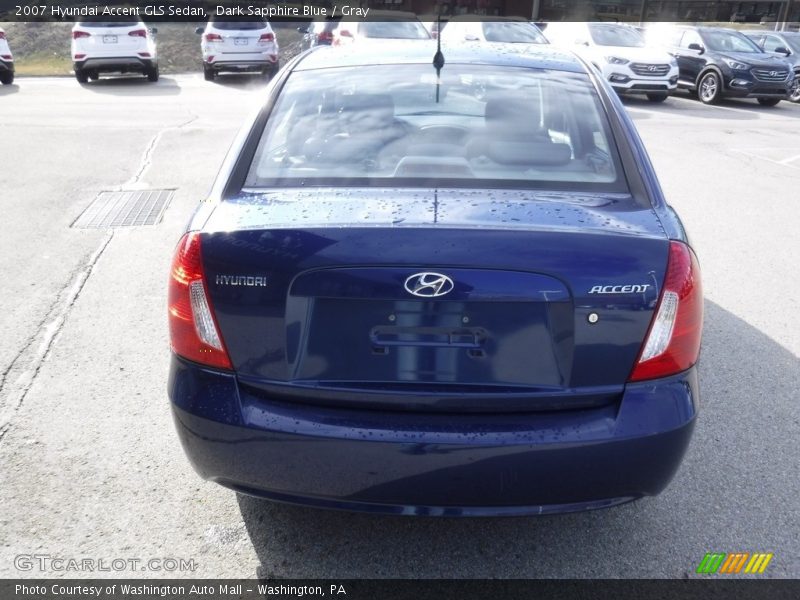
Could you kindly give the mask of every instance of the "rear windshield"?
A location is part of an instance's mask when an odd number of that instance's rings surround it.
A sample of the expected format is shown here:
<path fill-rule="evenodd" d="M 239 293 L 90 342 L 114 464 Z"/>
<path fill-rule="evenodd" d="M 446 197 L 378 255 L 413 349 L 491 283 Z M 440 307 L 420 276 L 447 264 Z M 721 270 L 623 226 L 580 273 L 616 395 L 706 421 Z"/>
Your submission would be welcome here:
<path fill-rule="evenodd" d="M 133 17 L 130 21 L 105 21 L 83 22 L 78 22 L 77 25 L 84 28 L 100 27 L 104 28 L 113 27 L 130 27 L 142 22 Z"/>
<path fill-rule="evenodd" d="M 482 24 L 484 35 L 487 41 L 492 42 L 515 43 L 524 43 L 547 44 L 547 40 L 536 27 L 526 22 L 486 22 Z"/>
<path fill-rule="evenodd" d="M 257 30 L 267 28 L 267 23 L 262 21 L 237 22 L 231 21 L 215 21 L 210 24 L 216 29 L 223 30 Z"/>
<path fill-rule="evenodd" d="M 246 180 L 245 188 L 308 185 L 461 186 L 538 187 L 616 191 L 627 191 L 605 114 L 587 75 L 528 68 L 445 64 L 438 79 L 432 64 L 347 67 L 291 73 L 265 127 Z"/>
<path fill-rule="evenodd" d="M 359 33 L 368 38 L 399 39 L 429 39 L 430 35 L 420 22 L 408 21 L 369 21 L 359 24 Z"/>

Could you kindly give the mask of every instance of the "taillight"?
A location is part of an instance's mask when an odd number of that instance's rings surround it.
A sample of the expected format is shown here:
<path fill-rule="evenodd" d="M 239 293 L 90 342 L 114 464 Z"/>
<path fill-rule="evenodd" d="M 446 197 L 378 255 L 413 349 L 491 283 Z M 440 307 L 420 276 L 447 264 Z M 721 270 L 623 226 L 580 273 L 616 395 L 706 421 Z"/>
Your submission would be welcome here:
<path fill-rule="evenodd" d="M 0 40 L 5 40 L 6 38 L 6 34 L 4 32 L 0 31 Z"/>
<path fill-rule="evenodd" d="M 139 29 L 131 31 L 128 34 L 129 36 L 146 38 L 147 36 L 147 31 L 144 29 Z"/>
<path fill-rule="evenodd" d="M 327 31 L 323 31 L 318 34 L 317 37 L 318 42 L 323 42 L 327 41 L 328 42 L 332 41 L 333 37 L 333 36 L 332 32 Z"/>
<path fill-rule="evenodd" d="M 208 293 L 203 270 L 200 235 L 195 232 L 188 232 L 179 242 L 173 260 L 169 284 L 168 299 L 169 324 L 171 347 L 175 353 L 189 360 L 206 365 L 226 369 L 233 369 L 218 328 Z"/>
<path fill-rule="evenodd" d="M 204 36 L 205 41 L 210 42 L 222 41 L 222 38 L 220 34 L 212 33 L 206 33 Z"/>
<path fill-rule="evenodd" d="M 92 35 L 88 32 L 84 31 L 73 31 L 72 34 L 72 38 L 75 39 L 87 38 L 91 36 Z"/>
<path fill-rule="evenodd" d="M 665 281 L 651 325 L 637 361 L 629 380 L 638 381 L 668 376 L 686 370 L 697 362 L 700 348 L 703 316 L 703 301 L 700 271 L 695 254 L 683 243 L 671 240 Z"/>
<path fill-rule="evenodd" d="M 270 42 L 274 41 L 274 34 L 272 33 L 265 33 L 260 35 L 259 42 Z"/>

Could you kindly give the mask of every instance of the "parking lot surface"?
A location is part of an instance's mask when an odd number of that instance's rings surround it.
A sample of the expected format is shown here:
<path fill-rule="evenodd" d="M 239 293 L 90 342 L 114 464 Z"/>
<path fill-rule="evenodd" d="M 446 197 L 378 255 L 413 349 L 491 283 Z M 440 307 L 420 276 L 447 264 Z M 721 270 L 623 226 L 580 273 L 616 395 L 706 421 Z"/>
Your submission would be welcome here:
<path fill-rule="evenodd" d="M 800 301 L 799 253 L 800 106 L 784 102 L 772 109 L 747 100 L 706 107 L 682 93 L 658 106 L 636 99 L 625 102 L 649 150 L 667 197 L 683 218 L 701 260 L 707 303 L 701 370 L 702 410 L 687 457 L 674 481 L 662 495 L 620 507 L 588 513 L 538 518 L 460 520 L 363 516 L 278 505 L 236 495 L 194 475 L 174 433 L 166 395 L 168 359 L 165 295 L 171 253 L 191 212 L 208 191 L 228 146 L 247 112 L 266 95 L 263 80 L 233 77 L 207 84 L 200 75 L 165 76 L 155 85 L 139 79 L 104 80 L 81 87 L 73 79 L 25 78 L 0 89 L 0 341 L 0 576 L 404 577 L 690 577 L 706 552 L 774 552 L 766 577 L 800 577 Z M 174 188 L 174 198 L 157 226 L 114 229 L 74 229 L 71 225 L 101 191 Z M 176 571 L 130 569 L 98 572 L 18 570 L 14 558 L 21 553 L 93 560 L 191 558 L 195 568 Z"/>

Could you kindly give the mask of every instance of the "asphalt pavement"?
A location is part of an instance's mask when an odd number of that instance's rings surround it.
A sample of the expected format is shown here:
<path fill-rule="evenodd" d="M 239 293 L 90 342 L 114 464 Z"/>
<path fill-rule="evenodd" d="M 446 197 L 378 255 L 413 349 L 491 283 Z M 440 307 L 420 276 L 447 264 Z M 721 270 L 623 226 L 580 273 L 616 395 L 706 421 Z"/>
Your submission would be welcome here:
<path fill-rule="evenodd" d="M 254 577 L 690 577 L 706 552 L 774 552 L 765 577 L 800 577 L 800 255 L 800 106 L 784 103 L 770 109 L 744 99 L 709 108 L 683 94 L 656 105 L 638 99 L 625 102 L 649 150 L 667 197 L 683 218 L 700 258 L 706 299 L 706 319 L 700 371 L 702 409 L 690 450 L 676 478 L 662 495 L 612 509 L 571 515 L 504 519 L 438 519 L 364 516 L 279 505 L 244 497 L 197 478 L 185 458 L 174 431 L 166 395 L 168 357 L 165 304 L 167 277 L 172 251 L 193 209 L 208 191 L 230 143 L 250 108 L 265 98 L 265 82 L 235 75 L 210 84 L 197 75 L 165 76 L 155 85 L 139 79 L 103 80 L 82 87 L 69 78 L 21 78 L 0 91 L 0 577 Z M 69 227 L 101 191 L 150 188 L 176 190 L 162 222 L 154 227 L 86 231 Z M 19 560 L 18 555 L 128 562 L 123 570 L 74 571 Z"/>

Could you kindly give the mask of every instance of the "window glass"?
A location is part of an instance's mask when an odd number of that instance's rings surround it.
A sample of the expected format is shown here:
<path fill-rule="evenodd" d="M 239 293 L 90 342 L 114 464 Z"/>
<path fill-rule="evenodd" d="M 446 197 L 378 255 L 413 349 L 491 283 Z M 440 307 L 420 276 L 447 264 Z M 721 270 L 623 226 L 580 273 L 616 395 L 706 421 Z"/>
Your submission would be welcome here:
<path fill-rule="evenodd" d="M 597 45 L 606 46 L 629 47 L 643 47 L 645 43 L 643 38 L 639 32 L 631 28 L 617 25 L 609 25 L 593 24 L 589 26 L 591 37 Z"/>
<path fill-rule="evenodd" d="M 446 64 L 439 79 L 431 64 L 357 67 L 295 72 L 288 79 L 266 125 L 247 177 L 245 187 L 316 185 L 416 185 L 490 185 L 623 191 L 627 189 L 606 117 L 588 75 L 527 68 Z"/>
<path fill-rule="evenodd" d="M 546 44 L 548 42 L 537 28 L 529 23 L 525 22 L 486 22 L 482 23 L 483 30 L 486 41 L 493 42 L 516 43 L 525 43 Z"/>
<path fill-rule="evenodd" d="M 235 21 L 215 21 L 210 24 L 216 29 L 229 31 L 232 30 L 254 30 L 265 29 L 268 25 L 262 21 L 233 22 Z"/>
<path fill-rule="evenodd" d="M 703 41 L 699 34 L 693 30 L 686 30 L 681 38 L 680 47 L 688 48 L 690 44 L 698 44 L 704 47 Z"/>
<path fill-rule="evenodd" d="M 368 38 L 401 39 L 427 39 L 431 36 L 420 22 L 410 21 L 366 21 L 359 25 L 359 33 Z"/>
<path fill-rule="evenodd" d="M 762 53 L 762 51 L 754 42 L 744 35 L 736 32 L 721 30 L 706 30 L 703 35 L 705 42 L 704 46 L 710 50 L 718 52 L 729 52 Z"/>

